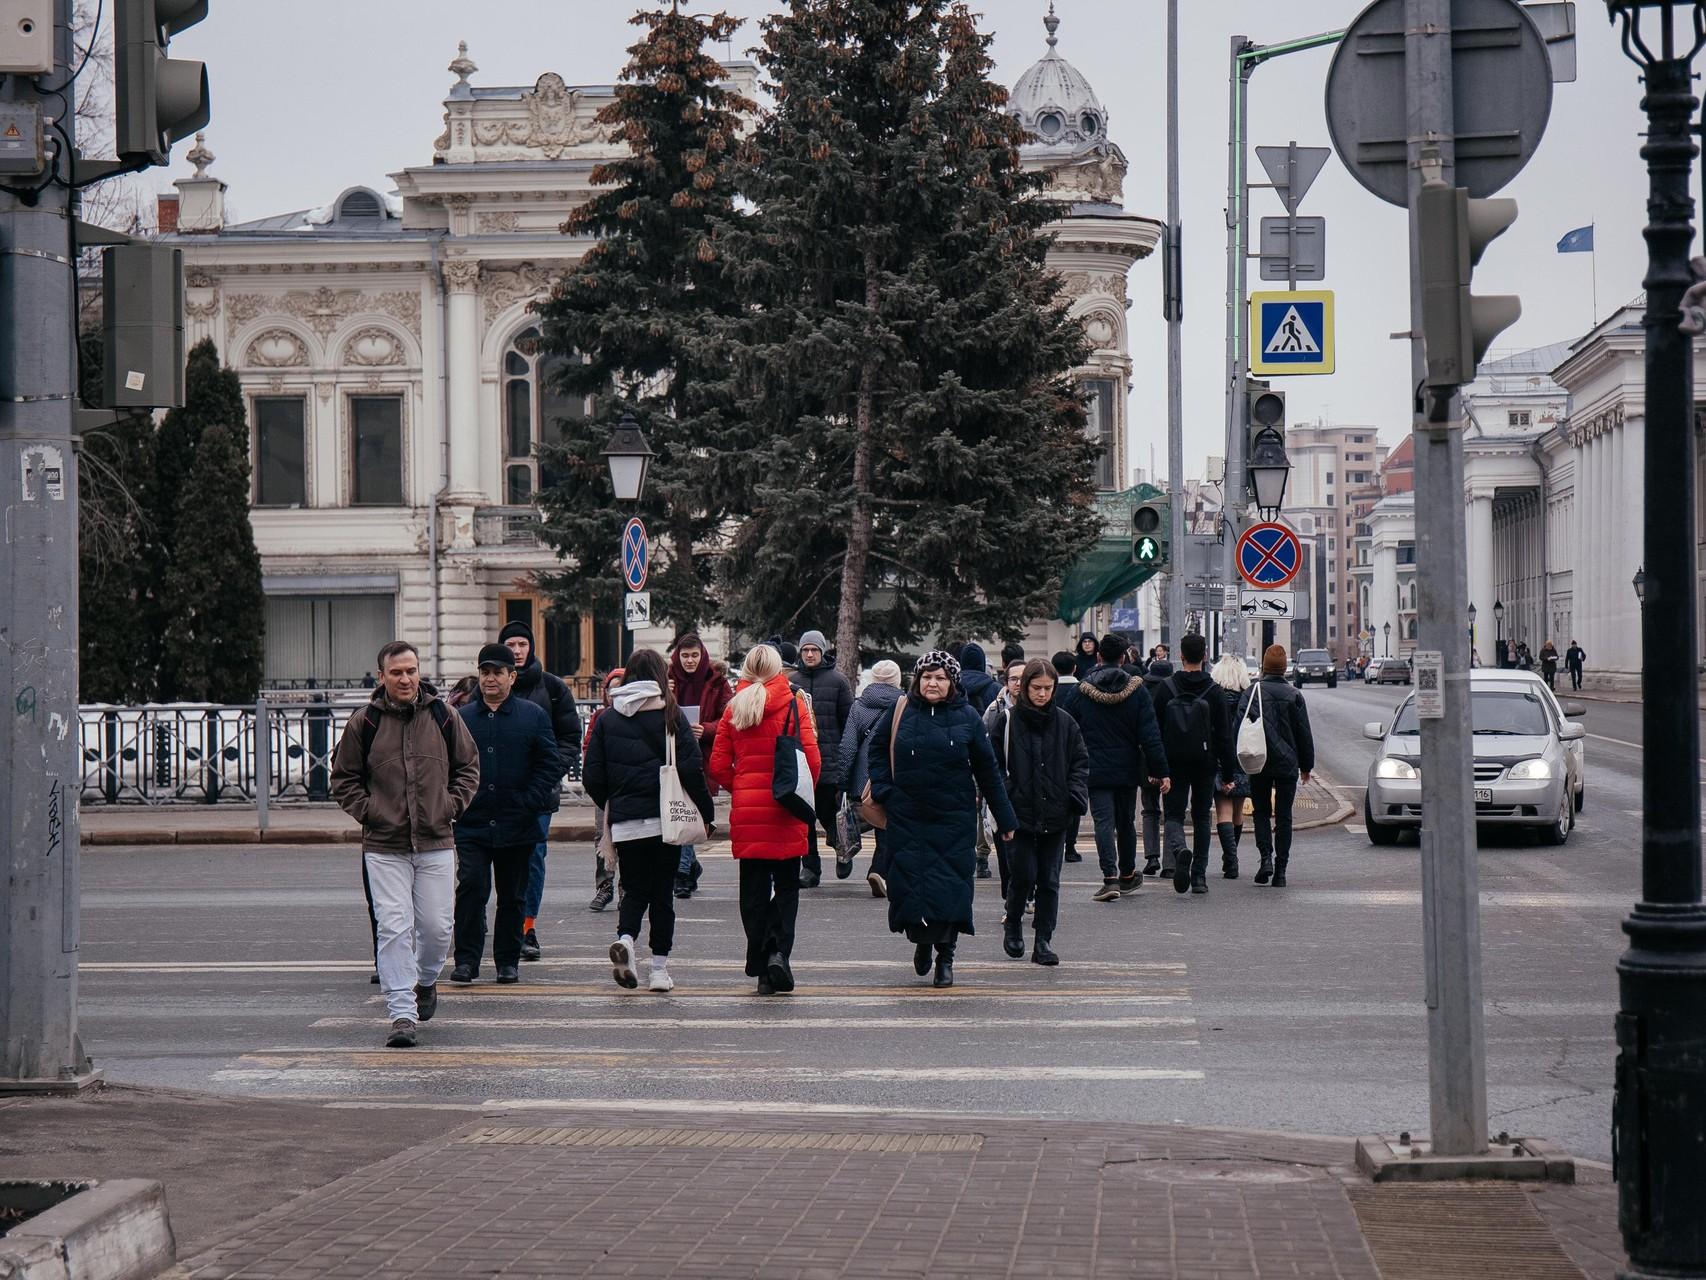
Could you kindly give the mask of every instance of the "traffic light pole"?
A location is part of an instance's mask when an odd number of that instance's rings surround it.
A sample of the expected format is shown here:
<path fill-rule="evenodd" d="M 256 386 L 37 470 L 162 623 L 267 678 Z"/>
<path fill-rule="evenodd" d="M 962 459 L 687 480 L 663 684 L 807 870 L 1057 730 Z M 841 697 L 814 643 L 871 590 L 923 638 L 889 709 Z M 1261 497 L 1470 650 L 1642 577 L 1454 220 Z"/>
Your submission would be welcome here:
<path fill-rule="evenodd" d="M 1468 641 L 1460 618 L 1467 593 L 1466 534 L 1462 500 L 1464 470 L 1460 397 L 1435 398 L 1427 389 L 1420 207 L 1422 184 L 1430 177 L 1452 181 L 1455 127 L 1452 91 L 1452 0 L 1406 0 L 1404 21 L 1409 182 L 1412 385 L 1418 398 L 1413 426 L 1417 512 L 1418 649 L 1443 655 L 1443 716 L 1420 719 L 1422 812 L 1421 841 L 1425 1000 L 1428 1020 L 1430 1138 L 1434 1155 L 1483 1155 L 1488 1148 L 1484 1029 L 1481 985 L 1477 848 L 1471 774 L 1473 750 Z"/>
<path fill-rule="evenodd" d="M 0 1092 L 74 1091 L 96 1079 L 77 1035 L 77 964 L 79 940 L 79 751 L 77 704 L 78 584 L 77 467 L 74 452 L 76 270 L 72 249 L 73 191 L 56 181 L 27 197 L 0 191 L 0 474 L 6 523 L 5 553 L 0 556 L 0 636 L 10 679 L 0 746 L 7 891 L 0 907 Z M 56 171 L 69 181 L 75 119 L 63 96 L 41 94 L 26 76 L 3 79 L 12 100 L 38 102 L 45 116 L 55 111 L 64 137 Z M 56 0 L 54 84 L 62 86 L 70 75 L 72 0 Z"/>
<path fill-rule="evenodd" d="M 1182 263 L 1179 155 L 1179 87 L 1178 0 L 1168 0 L 1167 13 L 1166 117 L 1167 137 L 1167 217 L 1164 309 L 1167 328 L 1168 489 L 1170 496 L 1168 541 L 1171 549 L 1167 578 L 1167 618 L 1169 634 L 1164 638 L 1174 644 L 1183 632 L 1186 613 L 1185 572 L 1186 521 L 1184 483 L 1182 391 Z"/>

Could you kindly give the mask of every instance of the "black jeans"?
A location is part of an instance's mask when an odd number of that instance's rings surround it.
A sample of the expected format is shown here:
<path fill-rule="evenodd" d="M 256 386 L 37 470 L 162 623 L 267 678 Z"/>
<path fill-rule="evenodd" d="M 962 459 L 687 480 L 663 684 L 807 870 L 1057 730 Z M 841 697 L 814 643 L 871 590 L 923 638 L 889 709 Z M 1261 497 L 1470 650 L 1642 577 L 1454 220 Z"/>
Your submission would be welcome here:
<path fill-rule="evenodd" d="M 1191 849 L 1196 863 L 1206 866 L 1212 833 L 1216 772 L 1212 769 L 1197 776 L 1174 774 L 1170 791 L 1164 798 L 1166 844 L 1176 868 L 1178 856 L 1186 850 L 1184 823 L 1188 806 L 1193 829 Z"/>
<path fill-rule="evenodd" d="M 1162 839 L 1162 799 L 1159 787 L 1145 782 L 1141 789 L 1142 834 L 1145 863 L 1163 858 L 1164 851 Z"/>
<path fill-rule="evenodd" d="M 1275 857 L 1281 864 L 1288 860 L 1292 841 L 1293 807 L 1299 782 L 1298 776 L 1274 776 L 1266 774 L 1251 775 L 1251 795 L 1253 811 L 1255 841 L 1260 855 Z"/>
<path fill-rule="evenodd" d="M 1098 859 L 1104 880 L 1113 879 L 1122 874 L 1131 876 L 1136 870 L 1137 831 L 1136 826 L 1136 808 L 1138 789 L 1134 787 L 1092 788 L 1089 795 Z"/>
<path fill-rule="evenodd" d="M 1021 923 L 1027 900 L 1035 893 L 1034 931 L 1037 940 L 1046 941 L 1052 936 L 1058 920 L 1059 889 L 1067 832 L 1039 833 L 1020 829 L 1011 842 L 1001 842 L 1007 849 L 1006 858 L 1010 868 L 1010 888 L 1006 898 L 1007 918 L 1010 924 Z"/>
<path fill-rule="evenodd" d="M 786 958 L 790 956 L 794 942 L 799 896 L 800 859 L 743 858 L 738 860 L 739 876 L 739 909 L 747 940 L 745 971 L 750 978 L 766 973 L 766 962 L 771 954 L 779 952 Z"/>
<path fill-rule="evenodd" d="M 650 837 L 615 844 L 621 886 L 618 923 L 618 934 L 637 938 L 645 913 L 650 912 L 650 950 L 654 956 L 667 956 L 672 950 L 675 920 L 673 889 L 679 863 L 680 848 L 665 844 L 660 837 Z"/>
<path fill-rule="evenodd" d="M 453 956 L 456 965 L 478 972 L 486 941 L 486 910 L 495 878 L 498 902 L 492 932 L 492 955 L 496 966 L 519 965 L 525 897 L 534 844 L 530 839 L 525 845 L 493 846 L 458 842 L 456 848 L 456 871 Z"/>
<path fill-rule="evenodd" d="M 1583 669 L 1580 667 L 1571 666 L 1569 669 L 1572 690 L 1579 691 L 1582 687 Z"/>
<path fill-rule="evenodd" d="M 814 805 L 816 821 L 810 829 L 810 843 L 808 852 L 803 859 L 803 867 L 815 875 L 821 875 L 822 865 L 818 844 L 817 828 L 820 824 L 827 835 L 834 836 L 841 791 L 838 784 L 820 784 L 814 788 Z"/>
<path fill-rule="evenodd" d="M 888 846 L 886 829 L 878 828 L 873 830 L 874 850 L 870 870 L 886 882 L 889 872 L 892 856 Z"/>

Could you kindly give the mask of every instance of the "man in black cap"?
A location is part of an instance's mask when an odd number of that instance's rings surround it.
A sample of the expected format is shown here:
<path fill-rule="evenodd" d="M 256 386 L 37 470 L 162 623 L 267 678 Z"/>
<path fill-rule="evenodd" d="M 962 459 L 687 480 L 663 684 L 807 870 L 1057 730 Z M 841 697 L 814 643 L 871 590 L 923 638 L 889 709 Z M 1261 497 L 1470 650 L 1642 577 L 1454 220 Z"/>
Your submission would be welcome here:
<path fill-rule="evenodd" d="M 486 938 L 486 910 L 495 874 L 498 902 L 492 936 L 492 952 L 499 983 L 517 983 L 524 930 L 524 894 L 541 815 L 548 815 L 562 778 L 562 756 L 548 715 L 536 705 L 515 695 L 517 679 L 512 653 L 506 645 L 494 642 L 480 649 L 478 671 L 480 698 L 463 706 L 459 712 L 475 743 L 480 763 L 480 789 L 454 826 L 457 866 L 452 983 L 469 983 L 477 976 Z"/>
<path fill-rule="evenodd" d="M 512 621 L 501 628 L 498 641 L 511 651 L 516 669 L 515 694 L 546 712 L 554 732 L 562 760 L 562 776 L 577 774 L 582 740 L 581 724 L 572 692 L 560 677 L 545 671 L 537 654 L 532 629 L 526 622 Z M 542 904 L 548 846 L 550 815 L 560 808 L 560 790 L 552 796 L 549 808 L 540 816 L 539 827 L 530 862 L 526 894 L 522 959 L 539 960 L 541 952 L 534 923 Z"/>

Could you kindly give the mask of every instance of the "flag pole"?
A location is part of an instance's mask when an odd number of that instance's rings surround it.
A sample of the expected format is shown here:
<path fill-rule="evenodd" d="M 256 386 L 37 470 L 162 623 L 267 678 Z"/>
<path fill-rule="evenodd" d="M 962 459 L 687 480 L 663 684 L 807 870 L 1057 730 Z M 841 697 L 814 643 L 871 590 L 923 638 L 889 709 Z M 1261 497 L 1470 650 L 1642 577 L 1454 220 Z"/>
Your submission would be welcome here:
<path fill-rule="evenodd" d="M 1598 318 L 1597 303 L 1597 243 L 1594 223 L 1590 222 L 1590 276 L 1592 283 L 1592 294 L 1593 322 L 1590 328 L 1597 327 Z"/>

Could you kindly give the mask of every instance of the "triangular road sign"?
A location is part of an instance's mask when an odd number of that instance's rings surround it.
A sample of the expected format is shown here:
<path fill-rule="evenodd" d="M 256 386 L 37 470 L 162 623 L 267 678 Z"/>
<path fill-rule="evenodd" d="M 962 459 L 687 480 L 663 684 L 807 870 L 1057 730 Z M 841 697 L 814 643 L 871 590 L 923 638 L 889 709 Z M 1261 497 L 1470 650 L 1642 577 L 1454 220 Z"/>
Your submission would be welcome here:
<path fill-rule="evenodd" d="M 1331 149 L 1326 147 L 1295 147 L 1296 161 L 1296 175 L 1290 175 L 1288 157 L 1291 146 L 1255 147 L 1257 157 L 1289 213 L 1295 210 L 1321 171 L 1331 154 Z"/>
<path fill-rule="evenodd" d="M 1290 306 L 1263 351 L 1264 357 L 1286 354 L 1319 354 L 1320 347 L 1295 306 Z"/>

